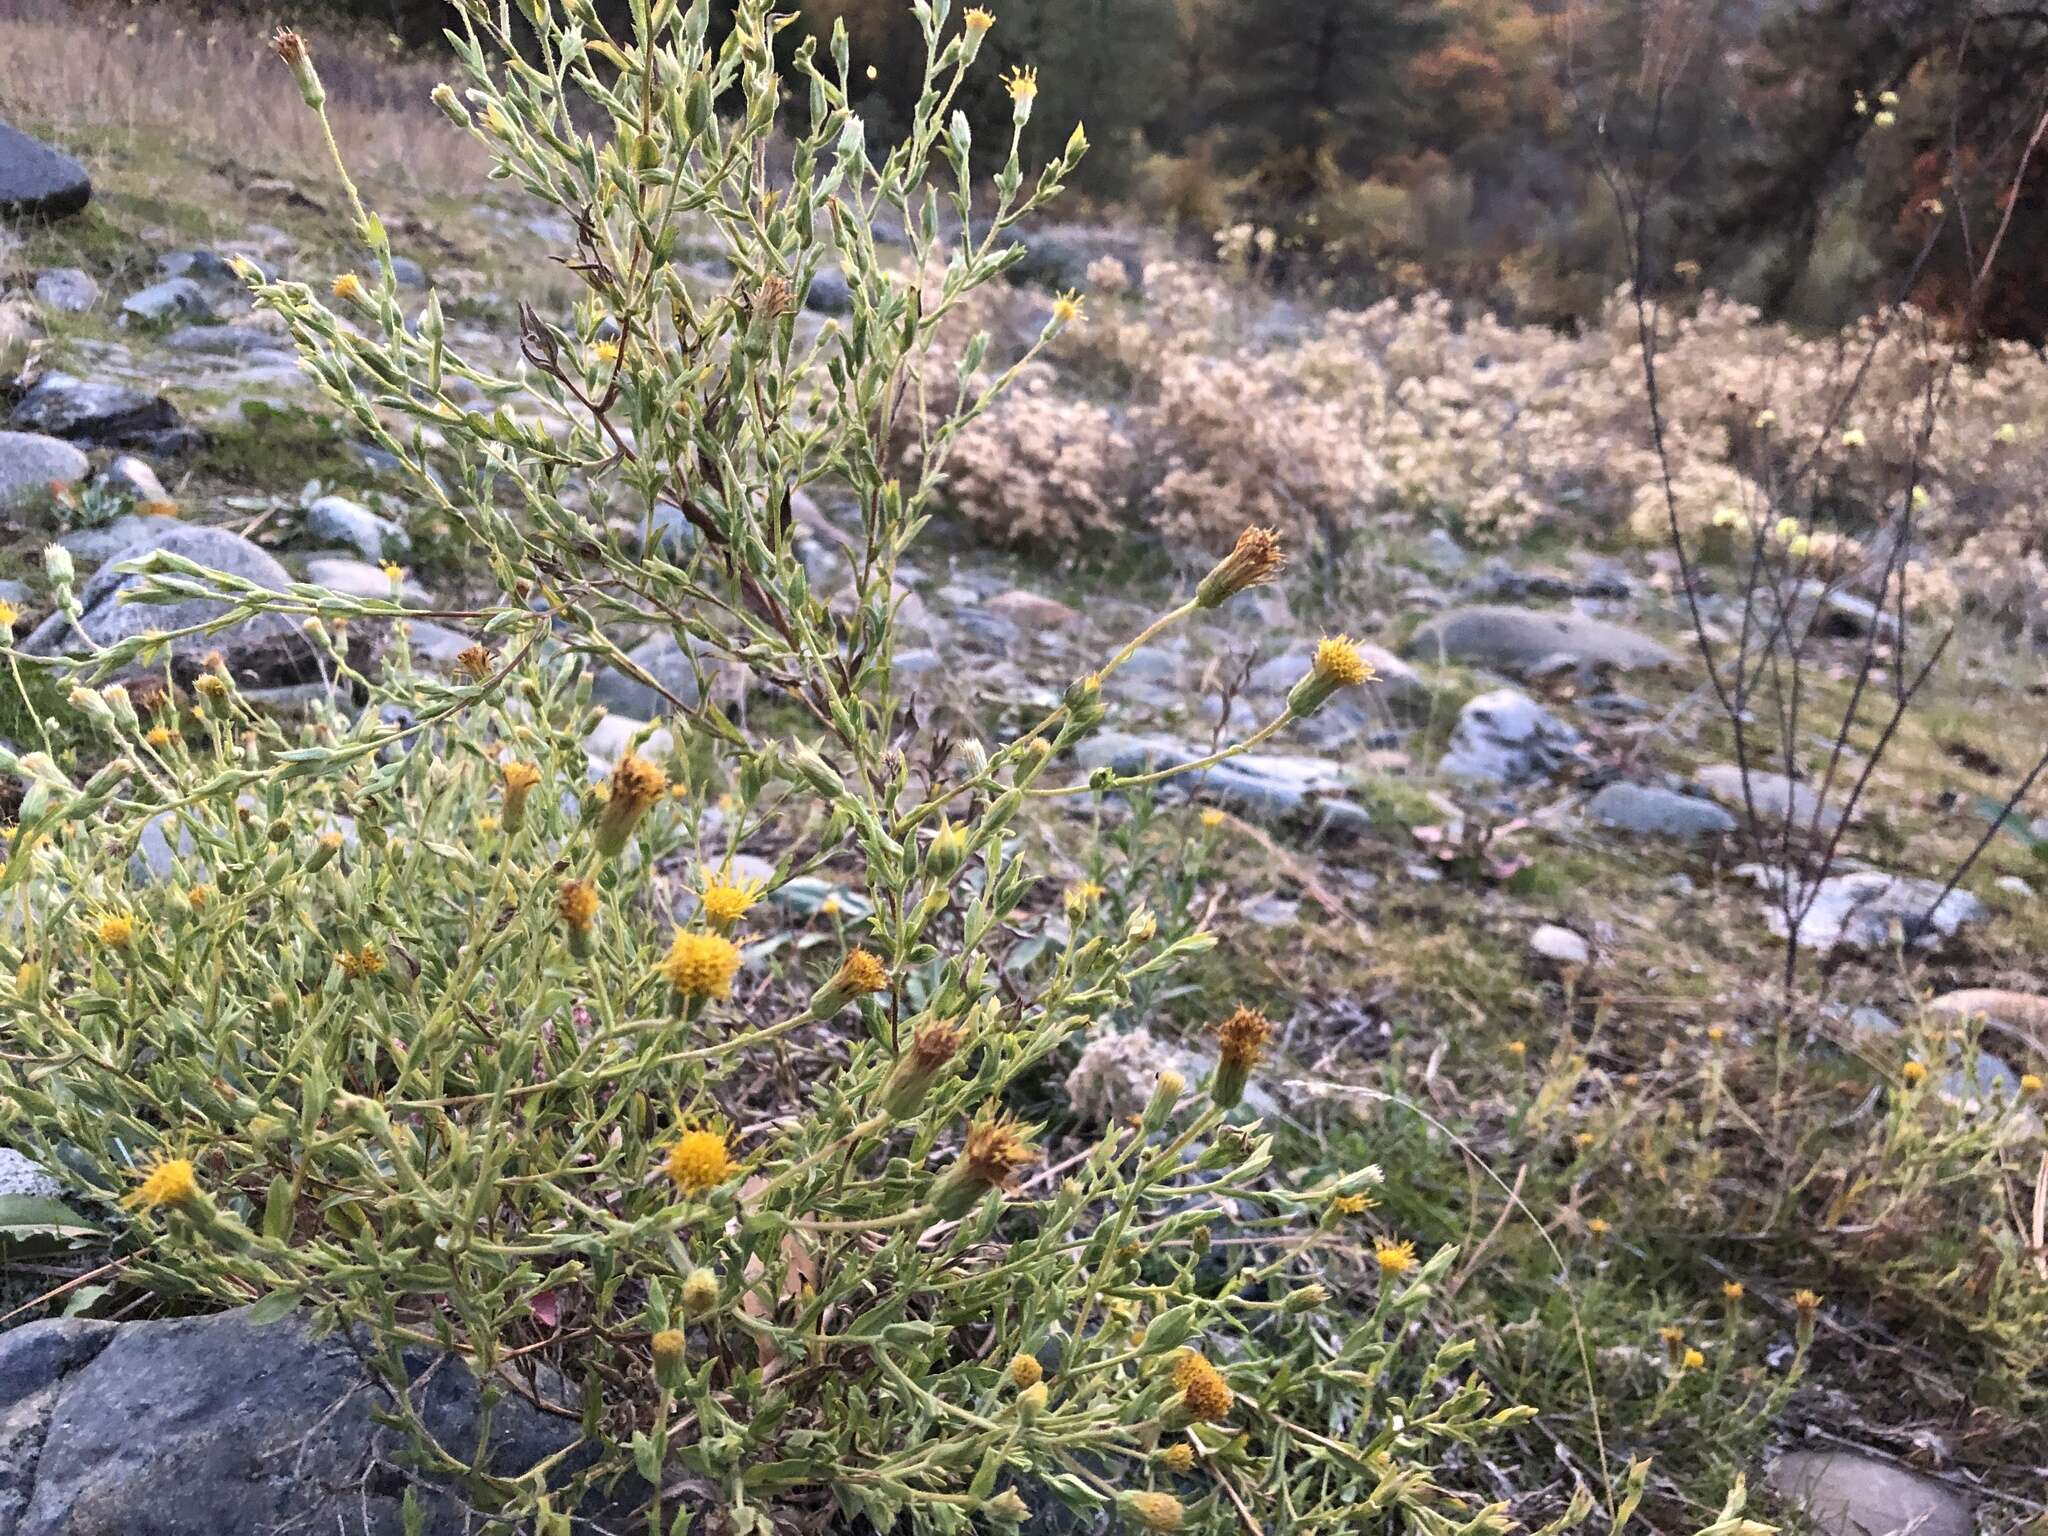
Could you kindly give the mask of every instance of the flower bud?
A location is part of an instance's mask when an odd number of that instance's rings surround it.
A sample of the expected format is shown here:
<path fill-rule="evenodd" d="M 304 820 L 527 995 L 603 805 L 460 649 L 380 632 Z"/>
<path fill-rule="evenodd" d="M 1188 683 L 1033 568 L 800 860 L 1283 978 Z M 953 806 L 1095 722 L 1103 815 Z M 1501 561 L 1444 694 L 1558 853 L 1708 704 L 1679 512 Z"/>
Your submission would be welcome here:
<path fill-rule="evenodd" d="M 708 1268 L 699 1267 L 692 1270 L 684 1280 L 681 1295 L 682 1304 L 686 1313 L 693 1318 L 701 1318 L 708 1315 L 717 1308 L 720 1298 L 720 1286 L 716 1274 Z"/>

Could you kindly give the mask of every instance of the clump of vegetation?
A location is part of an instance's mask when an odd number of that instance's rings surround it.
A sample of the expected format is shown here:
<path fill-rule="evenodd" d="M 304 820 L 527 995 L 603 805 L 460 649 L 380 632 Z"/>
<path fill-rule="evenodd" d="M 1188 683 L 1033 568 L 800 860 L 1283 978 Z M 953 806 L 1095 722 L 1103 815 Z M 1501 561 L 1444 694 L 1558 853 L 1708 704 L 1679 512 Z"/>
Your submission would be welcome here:
<path fill-rule="evenodd" d="M 884 1529 L 1015 1525 L 1045 1498 L 1156 1530 L 1233 1528 L 1253 1506 L 1306 1530 L 1402 1513 L 1443 1536 L 1499 1528 L 1501 1506 L 1450 1490 L 1449 1451 L 1525 1417 L 1463 1371 L 1469 1344 L 1417 1345 L 1407 1330 L 1456 1255 L 1384 1242 L 1372 1297 L 1333 1326 L 1315 1255 L 1379 1177 L 1366 1165 L 1305 1185 L 1273 1172 L 1271 1139 L 1237 1107 L 1268 1043 L 1262 1014 L 1232 1012 L 1207 1094 L 1162 1071 L 1141 1114 L 1053 1168 L 1014 1102 L 1032 1070 L 1209 941 L 1137 908 L 1112 921 L 1085 889 L 1045 912 L 1014 824 L 1033 799 L 1117 788 L 1114 774 L 1054 785 L 1054 758 L 1103 719 L 1102 683 L 1145 641 L 1276 576 L 1279 541 L 1250 528 L 1194 594 L 1082 678 L 1033 729 L 1002 743 L 923 741 L 891 698 L 895 566 L 923 524 L 951 441 L 1007 383 L 974 384 L 976 343 L 900 479 L 894 425 L 935 327 L 1017 255 L 1008 232 L 1061 190 L 1084 140 L 1030 176 L 1018 151 L 1037 81 L 1013 71 L 1011 145 L 984 215 L 972 196 L 969 131 L 952 107 L 993 18 L 919 0 L 927 86 L 913 131 L 877 159 L 852 108 L 845 34 L 795 54 L 805 117 L 778 142 L 783 85 L 770 44 L 785 19 L 755 0 L 712 48 L 708 4 L 653 0 L 616 36 L 583 5 L 527 4 L 524 53 L 493 6 L 464 0 L 463 89 L 434 94 L 509 176 L 575 218 L 586 298 L 568 316 L 523 315 L 524 372 L 496 374 L 451 347 L 436 297 L 406 313 L 384 231 L 335 159 L 371 269 L 314 289 L 245 273 L 336 403 L 476 545 L 506 593 L 446 678 L 411 667 L 401 603 L 240 584 L 158 550 L 140 563 L 140 601 L 215 595 L 220 617 L 26 670 L 74 674 L 70 704 L 105 756 L 78 785 L 44 751 L 0 759 L 29 782 L 0 883 L 20 904 L 7 933 L 5 1123 L 84 1199 L 134 1213 L 119 1243 L 125 1273 L 170 1296 L 368 1329 L 378 1366 L 402 1389 L 410 1346 L 454 1349 L 491 1383 L 581 1427 L 578 1444 L 526 1472 L 488 1469 L 392 1394 L 427 1469 L 463 1480 L 479 1507 L 563 1533 L 582 1494 L 639 1477 L 649 1531 L 682 1530 L 707 1507 L 730 1532 L 772 1529 L 775 1510 L 839 1508 Z M 715 704 L 669 696 L 677 731 L 589 769 L 587 688 L 561 650 L 642 673 L 608 636 L 623 624 L 661 627 L 695 655 L 742 663 L 781 701 L 743 725 Z M 168 654 L 258 612 L 296 619 L 363 707 L 288 725 L 252 707 L 219 664 L 180 691 Z M 857 499 L 865 532 L 847 604 L 829 604 L 795 554 L 790 498 L 828 477 Z M 1371 675 L 1349 640 L 1327 638 L 1276 718 L 1219 757 L 1265 739 Z M 770 934 L 769 903 L 827 869 L 860 887 L 865 918 Z M 734 277 L 708 299 L 670 266 L 685 218 L 715 229 Z M 799 344 L 793 313 L 827 261 L 851 288 L 851 315 Z M 389 625 L 393 649 L 377 677 L 352 668 L 346 630 Z M 886 213 L 911 231 L 910 277 L 877 257 L 872 225 Z M 326 93 L 302 38 L 275 41 L 316 115 Z M 680 546 L 641 539 L 665 506 L 692 532 Z M 80 611 L 67 556 L 47 569 L 61 612 Z M 571 126 L 577 101 L 612 125 L 596 138 Z"/>

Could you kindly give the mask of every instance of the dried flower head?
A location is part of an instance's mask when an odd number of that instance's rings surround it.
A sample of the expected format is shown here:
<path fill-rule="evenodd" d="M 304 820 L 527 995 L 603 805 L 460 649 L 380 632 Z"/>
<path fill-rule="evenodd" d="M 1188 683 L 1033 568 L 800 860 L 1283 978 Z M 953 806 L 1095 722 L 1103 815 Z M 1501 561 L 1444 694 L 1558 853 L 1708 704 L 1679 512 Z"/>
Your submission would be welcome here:
<path fill-rule="evenodd" d="M 1044 1368 L 1040 1361 L 1030 1354 L 1018 1353 L 1011 1358 L 1006 1370 L 1006 1375 L 1013 1386 L 1021 1390 L 1037 1385 L 1044 1379 Z"/>
<path fill-rule="evenodd" d="M 668 1152 L 664 1166 L 666 1173 L 680 1191 L 690 1194 L 702 1193 L 718 1186 L 731 1177 L 734 1169 L 726 1136 L 718 1131 L 702 1128 L 685 1131 Z"/>
<path fill-rule="evenodd" d="M 906 1118 L 917 1111 L 938 1075 L 956 1056 L 963 1037 L 961 1030 L 952 1021 L 940 1020 L 925 1024 L 914 1033 L 910 1048 L 899 1057 L 881 1091 L 880 1106 L 884 1112 L 898 1119 Z"/>
<path fill-rule="evenodd" d="M 1227 1418 L 1233 1403 L 1233 1393 L 1220 1372 L 1199 1352 L 1189 1349 L 1181 1352 L 1172 1369 L 1172 1381 L 1189 1418 L 1215 1423 Z"/>
<path fill-rule="evenodd" d="M 730 940 L 719 934 L 677 930 L 669 952 L 657 970 L 683 998 L 729 999 L 733 980 L 741 964 L 741 953 Z"/>
<path fill-rule="evenodd" d="M 494 659 L 490 650 L 481 643 L 472 643 L 457 654 L 454 660 L 455 669 L 465 678 L 474 683 L 482 683 L 490 676 Z"/>
<path fill-rule="evenodd" d="M 592 928 L 601 906 L 599 894 L 594 882 L 586 879 L 569 878 L 562 881 L 558 889 L 557 910 L 567 932 L 571 952 L 581 958 L 587 956 Z"/>
<path fill-rule="evenodd" d="M 365 979 L 379 974 L 386 968 L 387 960 L 382 947 L 372 943 L 366 943 L 355 949 L 342 948 L 335 957 L 345 979 L 353 981 Z"/>
<path fill-rule="evenodd" d="M 523 822 L 528 798 L 532 790 L 540 784 L 543 776 L 537 766 L 520 761 L 508 761 L 501 768 L 503 799 L 502 826 L 509 833 L 518 831 Z"/>
<path fill-rule="evenodd" d="M 1219 1061 L 1211 1082 L 1211 1096 L 1216 1104 L 1226 1109 L 1234 1107 L 1241 1101 L 1251 1071 L 1261 1058 L 1271 1034 L 1271 1022 L 1257 1010 L 1240 1006 L 1216 1028 L 1216 1034 L 1220 1047 Z"/>
<path fill-rule="evenodd" d="M 1195 1462 L 1195 1454 L 1192 1446 L 1184 1441 L 1179 1441 L 1161 1450 L 1157 1459 L 1162 1469 L 1177 1476 L 1191 1471 Z"/>
<path fill-rule="evenodd" d="M 1008 1190 L 1013 1184 L 1016 1171 L 1036 1159 L 1037 1153 L 1029 1142 L 1037 1127 L 1027 1125 L 1007 1113 L 986 1108 L 969 1126 L 960 1154 L 934 1185 L 931 1205 L 941 1220 L 956 1220 L 965 1215 L 991 1190 Z"/>
<path fill-rule="evenodd" d="M 1251 525 L 1240 532 L 1230 553 L 1211 570 L 1198 587 L 1195 601 L 1200 609 L 1214 609 L 1238 593 L 1272 581 L 1284 562 L 1278 530 Z"/>
<path fill-rule="evenodd" d="M 1793 1305 L 1801 1320 L 1810 1322 L 1817 1313 L 1822 1303 L 1821 1295 L 1811 1289 L 1801 1288 L 1795 1292 L 1792 1298 Z"/>
<path fill-rule="evenodd" d="M 598 819 L 595 843 L 601 855 L 608 858 L 615 857 L 622 851 L 647 810 L 663 797 L 667 787 L 667 776 L 659 766 L 630 751 L 621 757 L 606 783 L 604 805 Z"/>
<path fill-rule="evenodd" d="M 890 980 L 886 969 L 878 957 L 863 948 L 856 947 L 845 958 L 836 972 L 812 996 L 810 1009 L 817 1018 L 830 1018 L 856 998 L 889 990 Z"/>

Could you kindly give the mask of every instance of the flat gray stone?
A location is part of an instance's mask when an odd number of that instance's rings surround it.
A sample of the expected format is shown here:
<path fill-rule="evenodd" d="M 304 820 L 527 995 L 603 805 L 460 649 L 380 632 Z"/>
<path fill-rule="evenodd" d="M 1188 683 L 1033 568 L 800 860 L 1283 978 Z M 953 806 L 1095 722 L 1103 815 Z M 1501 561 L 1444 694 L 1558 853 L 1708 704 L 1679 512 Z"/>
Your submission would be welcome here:
<path fill-rule="evenodd" d="M 96 280 L 82 269 L 68 267 L 48 269 L 38 274 L 33 289 L 37 302 L 50 309 L 63 313 L 81 313 L 89 309 L 99 300 L 100 288 Z"/>
<path fill-rule="evenodd" d="M 403 1435 L 374 1421 L 384 1397 L 349 1339 L 313 1339 L 295 1317 L 260 1327 L 244 1311 L 115 1325 L 34 1323 L 0 1338 L 0 1422 L 0 1493 L 20 1513 L 0 1526 L 7 1536 L 201 1536 L 296 1530 L 398 1536 L 404 1488 L 414 1484 L 426 1534 L 450 1536 L 479 1527 L 459 1497 L 431 1479 L 394 1475 L 408 1452 Z M 478 1443 L 483 1423 L 478 1382 L 460 1361 L 420 1351 L 406 1356 L 407 1394 L 439 1443 L 467 1455 Z M 514 1475 L 573 1444 L 579 1429 L 506 1393 L 482 1439 L 482 1462 L 501 1475 Z M 589 1499 L 578 1513 L 606 1528 L 626 1529 L 625 1516 L 646 1494 L 643 1486 Z M 590 1451 L 577 1451 L 557 1470 L 564 1475 L 588 1464 Z"/>
<path fill-rule="evenodd" d="M 1680 658 L 1666 646 L 1621 626 L 1570 611 L 1539 610 L 1506 606 L 1476 606 L 1452 610 L 1423 624 L 1404 647 L 1404 654 L 1413 660 L 1465 662 L 1517 674 L 1561 655 L 1582 667 L 1611 667 L 1620 671 L 1675 666 Z"/>
<path fill-rule="evenodd" d="M 1736 819 L 1715 802 L 1658 787 L 1616 782 L 1603 787 L 1586 806 L 1587 817 L 1600 825 L 1639 835 L 1689 839 L 1732 834 L 1737 828 Z"/>
<path fill-rule="evenodd" d="M 130 317 L 155 322 L 181 317 L 197 318 L 211 315 L 212 309 L 208 295 L 198 282 L 189 277 L 171 277 L 148 286 L 130 295 L 121 305 L 122 312 Z"/>
<path fill-rule="evenodd" d="M 118 552 L 121 558 L 102 566 L 79 590 L 84 632 L 102 645 L 156 631 L 173 631 L 218 617 L 228 606 L 208 598 L 189 598 L 161 605 L 122 601 L 141 579 L 120 569 L 124 562 L 157 548 L 277 592 L 289 585 L 289 575 L 271 555 L 226 529 L 188 526 L 169 519 L 147 519 L 159 528 Z M 297 624 L 279 614 L 259 614 L 214 632 L 182 639 L 171 648 L 171 665 L 184 681 L 195 675 L 206 652 L 218 651 L 236 680 L 255 687 L 302 681 L 320 673 L 319 658 Z M 22 649 L 30 655 L 83 654 L 87 648 L 62 614 L 52 614 L 29 636 Z"/>
<path fill-rule="evenodd" d="M 1747 800 L 1744 791 L 1744 775 L 1739 764 L 1718 764 L 1698 770 L 1698 782 L 1717 800 L 1742 817 L 1752 805 L 1760 822 L 1782 826 L 1790 816 L 1796 830 L 1816 827 L 1821 834 L 1832 833 L 1841 823 L 1840 813 L 1832 808 L 1822 809 L 1818 795 L 1807 785 L 1752 765 L 1749 771 Z"/>
<path fill-rule="evenodd" d="M 1355 786 L 1351 775 L 1339 765 L 1323 758 L 1301 755 L 1252 752 L 1169 778 L 1164 783 L 1205 800 L 1216 801 L 1255 820 L 1310 824 L 1318 833 L 1340 839 L 1356 838 L 1371 827 L 1370 813 L 1347 796 Z M 1077 764 L 1087 772 L 1106 766 L 1119 775 L 1133 775 L 1193 762 L 1209 755 L 1208 747 L 1164 735 L 1132 735 L 1107 731 L 1081 742 L 1074 751 Z"/>
<path fill-rule="evenodd" d="M 267 327 L 251 324 L 186 325 L 163 338 L 162 345 L 167 349 L 193 355 L 230 357 L 274 355 L 292 357 L 293 349 L 288 337 Z"/>
<path fill-rule="evenodd" d="M 1974 1523 L 1969 1503 L 1946 1485 L 1884 1461 L 1845 1450 L 1787 1452 L 1768 1470 L 1767 1479 L 1781 1495 L 1804 1510 L 1821 1536 L 1971 1536 Z"/>
<path fill-rule="evenodd" d="M 0 513 L 21 512 L 47 499 L 52 483 L 71 486 L 84 478 L 90 466 L 84 454 L 73 445 L 40 433 L 0 431 Z"/>
<path fill-rule="evenodd" d="M 1981 921 L 1989 915 L 1978 897 L 1961 889 L 1950 892 L 1929 912 L 1943 886 L 1936 881 L 1866 870 L 1831 876 L 1821 882 L 1810 907 L 1799 922 L 1798 946 L 1824 954 L 1841 947 L 1864 951 L 1890 948 L 1894 925 L 1900 928 L 1908 948 L 1930 948 L 1955 934 L 1966 923 Z M 1783 872 L 1752 864 L 1737 869 L 1773 895 L 1764 915 L 1773 933 L 1783 939 L 1789 926 L 1775 894 L 1782 886 Z"/>
<path fill-rule="evenodd" d="M 68 155 L 44 145 L 0 121 L 0 217 L 56 219 L 79 213 L 91 199 L 92 185 L 83 165 Z"/>
<path fill-rule="evenodd" d="M 1511 689 L 1500 689 L 1475 697 L 1464 706 L 1438 770 L 1447 776 L 1485 784 L 1516 786 L 1548 777 L 1572 759 L 1579 740 L 1576 733 L 1521 692 Z"/>
<path fill-rule="evenodd" d="M 40 1164 L 11 1147 L 0 1146 L 0 1197 L 18 1195 L 49 1199 L 62 1198 L 66 1188 Z"/>
<path fill-rule="evenodd" d="M 40 377 L 14 408 L 10 422 L 15 429 L 85 442 L 119 445 L 178 427 L 180 416 L 167 400 L 125 384 L 86 381 L 65 373 L 52 371 Z"/>
<path fill-rule="evenodd" d="M 1585 938 L 1570 929 L 1555 924 L 1543 924 L 1530 933 L 1529 946 L 1532 955 L 1559 967 L 1583 969 L 1592 963 L 1592 948 Z"/>

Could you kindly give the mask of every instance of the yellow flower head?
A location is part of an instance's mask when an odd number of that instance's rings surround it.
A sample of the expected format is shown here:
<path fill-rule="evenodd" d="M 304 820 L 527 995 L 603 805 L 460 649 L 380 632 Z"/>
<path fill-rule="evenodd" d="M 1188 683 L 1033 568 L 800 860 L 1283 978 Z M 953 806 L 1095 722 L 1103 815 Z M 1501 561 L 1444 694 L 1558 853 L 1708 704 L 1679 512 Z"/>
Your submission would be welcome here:
<path fill-rule="evenodd" d="M 102 915 L 97 921 L 94 931 L 100 943 L 111 949 L 125 950 L 132 944 L 137 932 L 137 923 L 132 916 L 124 912 L 111 911 Z"/>
<path fill-rule="evenodd" d="M 1183 1528 L 1185 1513 L 1182 1502 L 1170 1494 L 1157 1491 L 1125 1491 L 1118 1496 L 1119 1506 L 1141 1529 L 1152 1532 L 1177 1532 Z"/>
<path fill-rule="evenodd" d="M 16 606 L 4 600 L 0 600 L 0 631 L 11 631 L 19 620 L 20 612 Z"/>
<path fill-rule="evenodd" d="M 1372 664 L 1364 658 L 1348 636 L 1325 637 L 1317 646 L 1312 666 L 1314 673 L 1341 686 L 1354 686 L 1372 681 L 1376 674 Z"/>
<path fill-rule="evenodd" d="M 621 355 L 619 344 L 611 340 L 604 340 L 597 343 L 593 349 L 596 358 L 601 364 L 610 365 L 616 363 Z"/>
<path fill-rule="evenodd" d="M 1229 1414 L 1234 1400 L 1232 1391 L 1217 1368 L 1197 1351 L 1189 1349 L 1182 1352 L 1173 1367 L 1172 1381 L 1191 1418 L 1209 1422 L 1221 1421 Z"/>
<path fill-rule="evenodd" d="M 2022 1075 L 2019 1080 L 2019 1086 L 2023 1092 L 2034 1094 L 2041 1092 L 2044 1085 L 2042 1076 L 2029 1072 Z"/>
<path fill-rule="evenodd" d="M 1336 1195 L 1330 1200 L 1330 1210 L 1336 1215 L 1348 1217 L 1361 1215 L 1373 1209 L 1376 1202 L 1367 1194 L 1359 1192 Z"/>
<path fill-rule="evenodd" d="M 132 1207 L 148 1209 L 177 1208 L 189 1205 L 200 1197 L 193 1163 L 187 1158 L 168 1158 L 159 1156 L 144 1165 L 142 1182 L 124 1201 Z"/>
<path fill-rule="evenodd" d="M 709 1129 L 695 1129 L 684 1132 L 667 1154 L 664 1170 L 681 1192 L 694 1194 L 705 1192 L 722 1184 L 732 1175 L 734 1168 L 725 1134 Z"/>
<path fill-rule="evenodd" d="M 1843 431 L 1841 435 L 1841 443 L 1844 448 L 1854 449 L 1864 447 L 1867 442 L 1866 434 L 1859 428 L 1852 427 Z"/>
<path fill-rule="evenodd" d="M 657 1368 L 672 1366 L 681 1360 L 685 1349 L 685 1334 L 679 1329 L 669 1328 L 655 1332 L 650 1339 L 650 1353 Z"/>
<path fill-rule="evenodd" d="M 1926 1078 L 1928 1069 L 1924 1064 L 1916 1060 L 1907 1060 L 1901 1070 L 1901 1075 L 1908 1086 L 1917 1086 Z"/>
<path fill-rule="evenodd" d="M 1019 1169 L 1035 1160 L 1038 1154 L 1029 1139 L 1036 1129 L 1008 1114 L 990 1109 L 984 1110 L 969 1126 L 960 1154 L 933 1187 L 930 1204 L 941 1220 L 956 1220 L 965 1215 L 991 1190 L 1009 1190 Z"/>
<path fill-rule="evenodd" d="M 1721 1288 L 1723 1297 L 1732 1303 L 1742 1300 L 1745 1294 L 1743 1282 L 1731 1280 L 1723 1283 Z"/>
<path fill-rule="evenodd" d="M 1038 79 L 1035 67 L 1019 66 L 1008 76 L 1004 78 L 1003 83 L 1013 102 L 1023 103 L 1033 100 L 1038 92 Z"/>
<path fill-rule="evenodd" d="M 1382 1241 L 1375 1246 L 1375 1260 L 1383 1275 L 1398 1276 L 1407 1273 L 1416 1267 L 1417 1262 L 1413 1242 L 1404 1240 L 1400 1242 Z"/>
<path fill-rule="evenodd" d="M 707 867 L 703 872 L 700 889 L 700 899 L 708 922 L 718 929 L 729 929 L 743 919 L 758 899 L 763 889 L 761 880 L 734 880 L 729 867 L 715 873 Z"/>
<path fill-rule="evenodd" d="M 169 727 L 162 725 L 151 727 L 144 737 L 148 745 L 159 750 L 169 746 L 173 740 L 174 734 Z"/>
<path fill-rule="evenodd" d="M 720 1287 L 717 1275 L 708 1268 L 699 1267 L 692 1270 L 685 1278 L 681 1293 L 682 1306 L 691 1317 L 704 1317 L 718 1306 Z"/>
<path fill-rule="evenodd" d="M 1517 1038 L 1507 1043 L 1505 1049 L 1509 1055 L 1517 1060 L 1525 1059 L 1527 1052 L 1527 1043 Z"/>
<path fill-rule="evenodd" d="M 381 973 L 386 967 L 386 957 L 381 946 L 370 943 L 366 943 L 359 948 L 354 950 L 344 948 L 337 953 L 336 960 L 346 980 L 361 980 Z"/>
<path fill-rule="evenodd" d="M 356 273 L 342 273 L 334 279 L 331 285 L 332 296 L 345 302 L 354 303 L 363 303 L 367 295 L 364 285 Z"/>
<path fill-rule="evenodd" d="M 1036 1385 L 1043 1380 L 1044 1372 L 1041 1362 L 1031 1354 L 1017 1353 L 1009 1362 L 1006 1373 L 1012 1385 L 1021 1390 Z"/>
<path fill-rule="evenodd" d="M 1053 307 L 1053 317 L 1055 322 L 1063 326 L 1069 325 L 1082 318 L 1085 300 L 1076 290 L 1069 290 L 1057 295 Z"/>
<path fill-rule="evenodd" d="M 657 969 L 683 997 L 730 998 L 733 980 L 741 963 L 740 952 L 730 940 L 719 934 L 677 930 L 669 953 Z"/>
<path fill-rule="evenodd" d="M 1212 829 L 1223 826 L 1228 818 L 1222 810 L 1211 807 L 1201 810 L 1198 819 L 1201 826 Z"/>
<path fill-rule="evenodd" d="M 1606 1219 L 1599 1217 L 1592 1217 L 1586 1223 L 1588 1233 L 1597 1238 L 1605 1237 L 1611 1230 L 1610 1224 Z"/>
<path fill-rule="evenodd" d="M 994 26 L 996 18 L 990 11 L 981 7 L 972 7 L 966 11 L 963 20 L 968 30 L 975 33 L 985 34 Z"/>
<path fill-rule="evenodd" d="M 1070 916 L 1078 917 L 1091 910 L 1105 893 L 1105 888 L 1093 880 L 1084 880 L 1066 889 L 1063 896 L 1064 906 Z"/>
<path fill-rule="evenodd" d="M 1809 1289 L 1802 1288 L 1794 1293 L 1792 1299 L 1794 1307 L 1802 1320 L 1810 1321 L 1818 1311 L 1822 1303 L 1822 1299 L 1819 1294 Z"/>
<path fill-rule="evenodd" d="M 1193 1447 L 1185 1441 L 1179 1441 L 1161 1451 L 1158 1457 L 1159 1465 L 1166 1471 L 1177 1475 L 1186 1473 L 1193 1468 L 1195 1459 Z"/>
<path fill-rule="evenodd" d="M 1679 1363 L 1681 1370 L 1695 1370 L 1705 1366 L 1705 1356 L 1699 1349 L 1690 1347 L 1684 1351 Z"/>
<path fill-rule="evenodd" d="M 528 799 L 532 790 L 540 784 L 543 776 L 537 766 L 520 761 L 508 761 L 502 766 L 503 804 L 503 825 L 508 832 L 516 832 L 523 823 Z"/>

